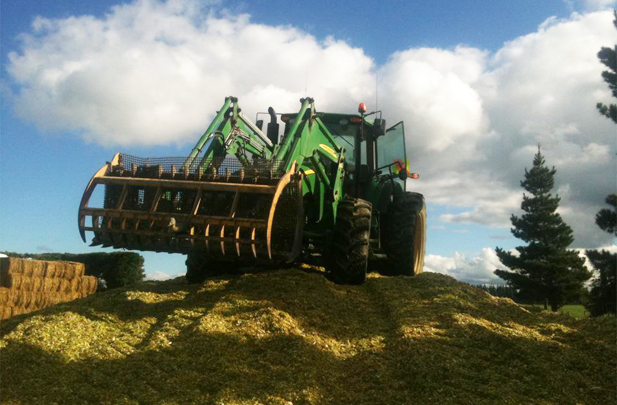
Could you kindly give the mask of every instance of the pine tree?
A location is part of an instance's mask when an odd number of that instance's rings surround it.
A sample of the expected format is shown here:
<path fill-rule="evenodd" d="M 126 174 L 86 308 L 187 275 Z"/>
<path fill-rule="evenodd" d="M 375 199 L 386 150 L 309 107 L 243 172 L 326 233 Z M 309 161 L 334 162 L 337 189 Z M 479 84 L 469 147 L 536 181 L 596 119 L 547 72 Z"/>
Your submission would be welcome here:
<path fill-rule="evenodd" d="M 556 211 L 561 198 L 550 193 L 554 185 L 555 168 L 547 168 L 539 147 L 538 152 L 534 157 L 532 170 L 525 169 L 525 179 L 520 185 L 532 195 L 523 194 L 522 209 L 524 213 L 520 218 L 512 214 L 511 221 L 514 227 L 511 231 L 515 237 L 527 242 L 527 246 L 517 246 L 518 255 L 496 247 L 496 252 L 501 262 L 511 270 L 496 270 L 495 274 L 517 289 L 522 299 L 548 302 L 554 312 L 569 301 L 579 298 L 582 293 L 584 282 L 592 276 L 584 265 L 584 260 L 578 256 L 577 252 L 566 249 L 573 241 L 573 232 Z"/>
<path fill-rule="evenodd" d="M 589 296 L 588 309 L 592 316 L 596 316 L 611 312 L 616 314 L 617 300 L 617 254 L 612 254 L 605 250 L 587 250 L 586 254 L 592 265 L 598 273 L 598 277 L 593 283 Z M 602 77 L 609 86 L 613 97 L 617 98 L 617 44 L 614 49 L 603 47 L 598 54 L 600 61 L 610 69 L 603 72 Z M 603 230 L 617 236 L 617 194 L 611 194 L 606 199 L 606 203 L 613 207 L 609 209 L 603 209 L 598 212 L 595 219 L 597 225 Z M 599 112 L 617 124 L 617 104 L 604 105 L 598 102 L 597 107 Z M 613 23 L 617 29 L 617 10 L 615 10 Z"/>
<path fill-rule="evenodd" d="M 617 98 L 617 45 L 615 45 L 614 49 L 603 47 L 601 49 L 597 55 L 601 62 L 608 67 L 608 70 L 602 72 L 602 76 L 604 80 L 609 86 L 613 97 Z M 600 113 L 613 121 L 613 122 L 617 123 L 617 105 L 613 104 L 605 105 L 601 103 L 597 103 L 597 108 Z M 614 13 L 615 18 L 613 23 L 617 29 L 617 9 Z"/>
<path fill-rule="evenodd" d="M 606 203 L 613 207 L 609 209 L 605 208 L 600 210 L 596 215 L 596 224 L 604 231 L 613 234 L 617 237 L 617 194 L 612 194 L 606 197 Z"/>
<path fill-rule="evenodd" d="M 598 271 L 598 276 L 594 281 L 590 292 L 588 309 L 592 316 L 597 316 L 609 313 L 616 313 L 617 309 L 617 254 L 604 250 L 587 250 L 586 254 L 592 265 Z M 612 206 L 612 209 L 603 209 L 598 212 L 596 216 L 596 224 L 603 230 L 617 236 L 617 194 L 611 194 L 606 199 L 606 203 Z"/>

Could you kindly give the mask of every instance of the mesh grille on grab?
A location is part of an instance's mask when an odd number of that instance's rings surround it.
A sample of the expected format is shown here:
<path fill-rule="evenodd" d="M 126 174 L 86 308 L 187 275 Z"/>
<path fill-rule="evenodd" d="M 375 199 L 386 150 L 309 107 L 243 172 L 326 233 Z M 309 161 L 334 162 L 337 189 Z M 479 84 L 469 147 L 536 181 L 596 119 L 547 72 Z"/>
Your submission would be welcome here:
<path fill-rule="evenodd" d="M 181 179 L 185 177 L 191 179 L 255 183 L 275 181 L 279 179 L 285 174 L 284 167 L 284 161 L 279 160 L 257 159 L 246 160 L 243 164 L 236 156 L 217 157 L 205 162 L 201 156 L 191 159 L 184 157 L 169 157 L 143 158 L 121 154 L 118 165 L 113 167 L 110 176 L 126 176 L 148 178 L 176 178 Z"/>

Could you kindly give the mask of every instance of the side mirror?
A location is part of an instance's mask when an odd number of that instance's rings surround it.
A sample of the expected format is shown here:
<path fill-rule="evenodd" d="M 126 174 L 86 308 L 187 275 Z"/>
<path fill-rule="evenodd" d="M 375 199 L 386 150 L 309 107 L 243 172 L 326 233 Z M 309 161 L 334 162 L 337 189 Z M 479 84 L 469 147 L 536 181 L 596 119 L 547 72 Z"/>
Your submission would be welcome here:
<path fill-rule="evenodd" d="M 375 119 L 373 125 L 373 131 L 374 137 L 377 137 L 385 135 L 386 131 L 386 120 L 384 119 Z"/>
<path fill-rule="evenodd" d="M 408 178 L 407 171 L 406 169 L 399 171 L 398 176 L 399 179 L 404 181 Z"/>

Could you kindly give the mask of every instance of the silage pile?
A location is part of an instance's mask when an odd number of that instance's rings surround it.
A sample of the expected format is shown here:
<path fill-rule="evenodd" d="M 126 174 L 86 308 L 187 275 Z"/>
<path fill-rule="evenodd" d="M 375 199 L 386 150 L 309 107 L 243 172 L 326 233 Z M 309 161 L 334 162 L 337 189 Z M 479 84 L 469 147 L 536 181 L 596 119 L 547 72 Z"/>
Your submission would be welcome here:
<path fill-rule="evenodd" d="M 8 320 L 0 325 L 1 393 L 3 403 L 38 404 L 42 403 L 169 404 L 487 404 L 504 403 L 615 404 L 616 324 L 614 316 L 580 321 L 561 314 L 531 312 L 507 299 L 496 299 L 478 289 L 438 274 L 423 274 L 415 278 L 391 278 L 372 275 L 363 286 L 341 286 L 333 284 L 317 271 L 292 269 L 214 278 L 199 286 L 187 286 L 183 278 L 162 282 L 147 282 L 129 289 L 118 289 Z"/>
<path fill-rule="evenodd" d="M 27 313 L 63 302 L 85 297 L 95 292 L 97 288 L 97 278 L 84 275 L 84 267 L 83 263 L 55 261 L 44 261 L 4 257 L 0 259 L 0 319 L 7 319 L 14 315 Z"/>

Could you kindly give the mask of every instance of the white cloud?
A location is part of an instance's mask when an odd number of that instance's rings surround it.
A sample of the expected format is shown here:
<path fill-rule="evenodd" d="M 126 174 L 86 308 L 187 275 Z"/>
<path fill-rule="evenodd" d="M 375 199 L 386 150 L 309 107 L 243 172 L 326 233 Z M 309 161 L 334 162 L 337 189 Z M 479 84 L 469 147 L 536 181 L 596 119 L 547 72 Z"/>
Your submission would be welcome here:
<path fill-rule="evenodd" d="M 177 275 L 173 276 L 166 273 L 162 271 L 153 271 L 155 272 L 147 273 L 146 276 L 146 280 L 162 281 L 177 277 Z"/>
<path fill-rule="evenodd" d="M 425 260 L 424 271 L 430 272 L 434 272 L 448 275 L 458 280 L 472 284 L 503 284 L 505 281 L 494 274 L 495 269 L 506 269 L 497 256 L 494 249 L 490 248 L 483 248 L 480 252 L 470 256 L 457 252 L 451 257 L 429 254 L 425 256 Z M 613 244 L 608 244 L 599 248 L 613 253 L 617 253 L 617 245 Z M 586 258 L 585 249 L 575 249 L 581 258 Z M 593 270 L 588 259 L 584 265 L 590 270 Z M 510 252 L 518 256 L 517 250 L 510 250 Z"/>
<path fill-rule="evenodd" d="M 445 213 L 439 219 L 446 222 L 508 228 L 510 214 L 518 214 L 522 193 L 519 183 L 540 142 L 548 164 L 557 166 L 557 188 L 562 191 L 561 213 L 574 229 L 577 247 L 593 247 L 608 243 L 611 237 L 598 229 L 593 222 L 596 211 L 604 207 L 604 199 L 615 187 L 615 126 L 597 114 L 595 103 L 611 101 L 610 91 L 599 75 L 604 68 L 597 58 L 598 49 L 615 43 L 612 11 L 573 14 L 567 19 L 548 18 L 535 32 L 513 39 L 493 54 L 483 50 L 459 45 L 451 49 L 415 48 L 394 53 L 383 66 L 377 66 L 363 50 L 331 37 L 322 41 L 292 26 L 271 26 L 252 23 L 248 15 L 233 16 L 191 0 L 156 1 L 142 0 L 113 7 L 104 17 L 80 16 L 62 19 L 36 19 L 29 34 L 23 35 L 21 49 L 9 53 L 8 73 L 18 91 L 13 97 L 17 114 L 46 131 L 70 130 L 87 140 L 104 145 L 138 145 L 187 144 L 195 142 L 227 95 L 237 96 L 249 117 L 271 105 L 279 112 L 297 110 L 299 98 L 306 94 L 315 97 L 318 110 L 352 112 L 359 101 L 374 99 L 375 73 L 380 77 L 379 106 L 391 124 L 404 119 L 412 170 L 421 174 L 421 180 L 410 184 L 425 195 L 429 204 L 456 207 L 457 214 Z M 585 1 L 585 11 L 609 6 L 609 1 Z"/>
<path fill-rule="evenodd" d="M 493 272 L 497 269 L 503 268 L 494 250 L 490 248 L 484 248 L 477 254 L 471 257 L 468 257 L 458 252 L 452 257 L 447 257 L 430 254 L 425 256 L 425 271 L 435 272 L 452 276 L 458 280 L 474 284 L 486 284 L 495 283 L 502 284 L 503 280 L 496 276 Z"/>
<path fill-rule="evenodd" d="M 195 140 L 228 95 L 239 96 L 244 109 L 250 112 L 263 111 L 273 102 L 280 109 L 297 110 L 299 98 L 303 95 L 308 72 L 308 88 L 322 108 L 364 95 L 364 84 L 371 82 L 372 60 L 359 49 L 354 49 L 344 42 L 328 39 L 322 42 L 293 27 L 274 27 L 250 23 L 248 15 L 217 17 L 211 9 L 200 13 L 195 2 L 178 0 L 162 3 L 151 0 L 141 0 L 134 3 L 115 7 L 102 19 L 85 16 L 56 20 L 37 18 L 33 24 L 31 34 L 24 36 L 22 51 L 9 53 L 9 74 L 21 87 L 16 103 L 17 112 L 22 117 L 32 121 L 44 130 L 77 130 L 86 139 L 105 145 L 118 145 L 184 143 Z"/>

